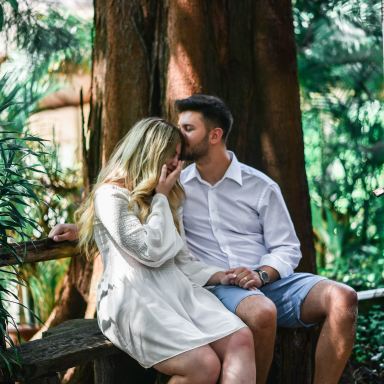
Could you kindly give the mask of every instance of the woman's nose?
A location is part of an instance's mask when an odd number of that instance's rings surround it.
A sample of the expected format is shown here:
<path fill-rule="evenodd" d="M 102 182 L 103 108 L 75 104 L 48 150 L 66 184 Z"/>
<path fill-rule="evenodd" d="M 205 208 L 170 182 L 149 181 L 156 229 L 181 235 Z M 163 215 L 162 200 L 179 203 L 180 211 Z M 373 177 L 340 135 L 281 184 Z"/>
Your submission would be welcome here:
<path fill-rule="evenodd" d="M 173 159 L 172 161 L 172 165 L 176 167 L 178 162 L 179 157 L 178 156 L 177 154 Z"/>

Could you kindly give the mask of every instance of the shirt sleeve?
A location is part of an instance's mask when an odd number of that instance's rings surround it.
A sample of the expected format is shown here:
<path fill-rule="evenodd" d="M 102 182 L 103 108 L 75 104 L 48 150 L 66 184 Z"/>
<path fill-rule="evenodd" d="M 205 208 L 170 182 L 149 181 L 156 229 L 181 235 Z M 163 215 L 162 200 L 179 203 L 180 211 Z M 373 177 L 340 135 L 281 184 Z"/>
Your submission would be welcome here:
<path fill-rule="evenodd" d="M 153 197 L 150 209 L 150 213 L 145 224 L 142 224 L 135 213 L 128 208 L 129 198 L 127 194 L 117 188 L 111 187 L 102 187 L 96 192 L 95 201 L 95 206 L 96 220 L 104 227 L 124 256 L 132 257 L 144 265 L 151 267 L 159 267 L 168 260 L 174 258 L 182 248 L 184 244 L 182 239 L 178 233 L 174 223 L 171 211 L 166 196 L 161 194 L 157 194 Z"/>
<path fill-rule="evenodd" d="M 208 265 L 202 262 L 192 255 L 188 248 L 186 244 L 186 239 L 183 225 L 182 214 L 182 208 L 179 213 L 180 233 L 184 241 L 184 246 L 180 252 L 177 255 L 175 259 L 176 266 L 188 277 L 190 281 L 200 286 L 204 286 L 213 274 L 217 272 L 222 271 L 222 268 L 217 267 Z"/>
<path fill-rule="evenodd" d="M 263 255 L 260 261 L 260 265 L 266 265 L 276 269 L 279 273 L 281 278 L 291 275 L 301 259 L 300 243 L 296 235 L 293 224 L 283 198 L 279 187 L 275 184 L 271 184 L 267 189 L 262 198 L 258 209 L 263 230 L 265 246 L 268 252 L 267 254 Z"/>

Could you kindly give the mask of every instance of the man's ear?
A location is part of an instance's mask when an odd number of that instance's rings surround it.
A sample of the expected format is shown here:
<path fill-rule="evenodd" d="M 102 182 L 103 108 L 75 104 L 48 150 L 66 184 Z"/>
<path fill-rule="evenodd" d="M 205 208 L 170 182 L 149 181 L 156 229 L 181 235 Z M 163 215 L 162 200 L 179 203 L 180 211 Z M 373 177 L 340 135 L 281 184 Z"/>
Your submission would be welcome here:
<path fill-rule="evenodd" d="M 222 128 L 217 127 L 212 129 L 211 130 L 209 136 L 210 134 L 210 143 L 212 144 L 216 144 L 222 142 L 223 132 Z"/>

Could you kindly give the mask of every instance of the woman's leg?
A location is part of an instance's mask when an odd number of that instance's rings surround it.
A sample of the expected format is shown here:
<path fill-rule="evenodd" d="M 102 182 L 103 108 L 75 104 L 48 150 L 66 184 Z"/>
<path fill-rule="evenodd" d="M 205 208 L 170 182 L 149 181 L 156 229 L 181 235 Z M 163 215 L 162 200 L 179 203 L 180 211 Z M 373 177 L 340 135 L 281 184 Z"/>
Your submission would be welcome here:
<path fill-rule="evenodd" d="M 167 375 L 172 376 L 171 380 L 167 383 L 172 384 L 216 384 L 220 376 L 221 366 L 219 358 L 214 351 L 209 345 L 206 345 L 181 354 L 154 365 L 155 369 Z"/>
<path fill-rule="evenodd" d="M 256 371 L 254 350 L 253 337 L 249 328 L 244 328 L 222 339 L 216 341 L 210 344 L 213 349 L 219 357 L 222 363 L 221 384 L 252 384 L 256 383 Z"/>

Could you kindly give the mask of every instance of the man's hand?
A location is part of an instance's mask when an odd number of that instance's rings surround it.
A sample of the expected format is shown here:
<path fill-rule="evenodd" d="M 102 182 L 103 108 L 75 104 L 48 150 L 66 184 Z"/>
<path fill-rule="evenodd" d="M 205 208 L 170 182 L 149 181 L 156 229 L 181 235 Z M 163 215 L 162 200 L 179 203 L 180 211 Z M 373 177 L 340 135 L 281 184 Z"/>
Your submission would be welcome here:
<path fill-rule="evenodd" d="M 258 274 L 251 271 L 250 272 L 256 275 L 255 279 L 250 277 L 249 276 L 249 280 L 245 280 L 243 276 L 245 270 L 250 271 L 246 268 L 238 268 L 229 270 L 217 272 L 211 276 L 206 285 L 219 285 L 217 284 L 226 285 L 237 285 L 245 289 L 253 290 L 257 288 L 262 285 Z M 235 272 L 241 272 L 239 277 Z M 239 283 L 236 282 L 239 280 Z"/>
<path fill-rule="evenodd" d="M 239 286 L 243 288 L 252 290 L 263 287 L 263 283 L 258 273 L 245 267 L 239 267 L 228 270 L 227 273 L 233 274 L 237 275 L 235 279 L 231 281 L 231 284 Z M 281 278 L 280 277 L 279 272 L 275 268 L 265 265 L 263 265 L 258 268 L 268 273 L 269 277 L 269 283 L 271 283 Z"/>
<path fill-rule="evenodd" d="M 245 289 L 253 290 L 259 288 L 263 285 L 258 273 L 255 272 L 245 267 L 240 267 L 228 270 L 227 273 L 236 276 L 231 283 Z"/>
<path fill-rule="evenodd" d="M 66 241 L 73 241 L 78 239 L 78 227 L 74 224 L 58 224 L 52 228 L 48 236 L 50 238 L 57 242 Z"/>
<path fill-rule="evenodd" d="M 182 161 L 178 161 L 178 165 L 177 166 L 172 172 L 167 175 L 167 165 L 165 164 L 163 165 L 158 183 L 156 190 L 157 193 L 161 193 L 168 197 L 168 195 L 172 189 L 179 177 L 183 166 L 183 162 Z"/>

